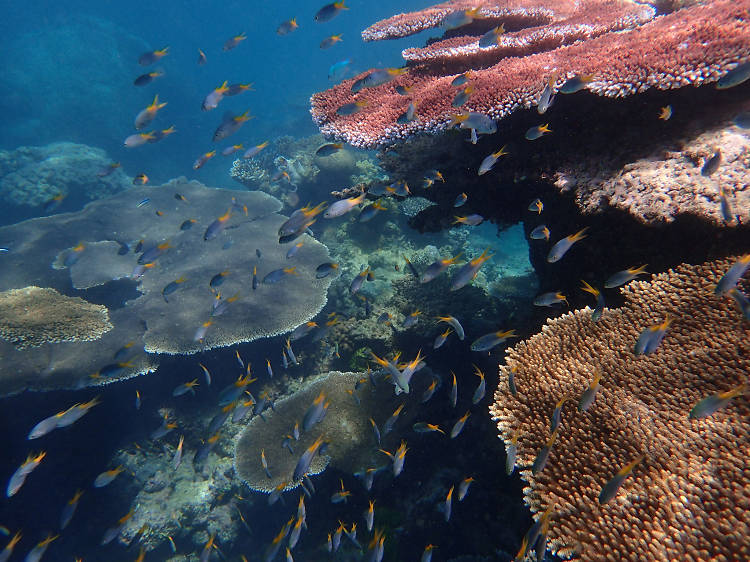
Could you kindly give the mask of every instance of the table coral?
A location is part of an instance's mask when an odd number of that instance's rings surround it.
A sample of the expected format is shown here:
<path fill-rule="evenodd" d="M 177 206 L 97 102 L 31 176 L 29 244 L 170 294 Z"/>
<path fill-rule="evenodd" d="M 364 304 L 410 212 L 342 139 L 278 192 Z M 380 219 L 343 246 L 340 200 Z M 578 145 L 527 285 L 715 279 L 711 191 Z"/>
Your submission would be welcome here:
<path fill-rule="evenodd" d="M 97 340 L 112 327 L 106 307 L 90 303 L 80 298 L 64 296 L 53 289 L 31 286 L 20 289 L 13 289 L 0 293 L 0 337 L 14 344 L 16 348 L 37 347 L 47 343 Z"/>
<path fill-rule="evenodd" d="M 293 260 L 286 260 L 287 246 L 279 244 L 277 231 L 286 218 L 278 213 L 282 204 L 267 194 L 214 189 L 181 178 L 158 188 L 140 187 L 90 204 L 83 211 L 30 220 L 0 229 L 1 244 L 11 247 L 0 273 L 0 287 L 24 287 L 34 282 L 68 293 L 73 289 L 90 290 L 108 288 L 105 292 L 116 308 L 110 314 L 119 342 L 104 338 L 96 348 L 81 347 L 76 371 L 61 376 L 65 387 L 113 380 L 86 381 L 87 376 L 113 360 L 116 351 L 130 340 L 138 343 L 132 347 L 150 353 L 187 354 L 288 332 L 315 316 L 325 304 L 330 278 L 315 279 L 315 267 L 330 260 L 326 247 L 306 234 L 299 240 L 305 243 Z M 13 351 L 13 368 L 29 375 L 47 365 L 49 348 L 27 353 Z M 139 280 L 129 278 L 140 259 L 132 250 L 141 239 L 144 251 L 163 243 L 168 247 Z M 260 284 L 255 291 L 251 287 L 254 267 L 259 281 L 274 269 L 296 267 L 279 284 Z M 232 214 L 220 236 L 206 242 L 203 238 L 209 224 L 232 209 Z M 236 296 L 221 316 L 213 312 L 219 290 L 224 301 Z M 218 291 L 212 291 L 209 282 L 217 273 L 230 270 Z M 166 299 L 162 292 L 168 284 L 183 276 L 186 281 Z M 83 247 L 76 261 L 64 266 L 73 246 Z M 204 322 L 211 322 L 202 341 L 196 341 L 195 333 Z M 36 381 L 34 387 L 55 387 L 56 377 Z M 128 367 L 121 374 L 133 374 Z M 185 221 L 195 221 L 183 229 Z"/>
<path fill-rule="evenodd" d="M 545 85 L 554 72 L 553 89 L 558 90 L 566 80 L 576 75 L 593 74 L 593 80 L 585 86 L 593 94 L 610 97 L 629 96 L 651 88 L 670 89 L 713 82 L 750 57 L 750 28 L 743 23 L 750 17 L 748 0 L 718 0 L 707 5 L 691 6 L 650 20 L 651 7 L 625 2 L 594 1 L 581 3 L 575 25 L 563 24 L 552 15 L 547 17 L 548 24 L 539 29 L 540 19 L 527 21 L 517 30 L 509 26 L 509 32 L 501 36 L 500 45 L 486 49 L 476 47 L 480 34 L 503 21 L 503 15 L 476 20 L 469 27 L 470 35 L 431 44 L 421 51 L 406 50 L 403 55 L 410 60 L 407 72 L 384 85 L 352 93 L 353 78 L 311 98 L 311 112 L 322 133 L 360 147 L 377 147 L 404 141 L 419 133 L 437 134 L 450 127 L 455 90 L 450 83 L 460 73 L 472 70 L 470 81 L 475 90 L 462 109 L 483 113 L 494 119 L 502 119 L 517 109 L 537 106 Z M 335 112 L 344 104 L 362 99 L 370 103 L 357 114 L 341 116 Z M 417 119 L 398 125 L 396 121 L 411 101 L 417 101 Z M 408 97 L 399 95 L 393 86 L 411 87 Z M 504 4 L 486 3 L 481 10 L 496 5 L 502 14 Z M 433 27 L 441 18 L 432 18 L 425 27 Z M 555 30 L 548 37 L 540 31 Z M 541 3 L 538 8 L 553 13 Z"/>

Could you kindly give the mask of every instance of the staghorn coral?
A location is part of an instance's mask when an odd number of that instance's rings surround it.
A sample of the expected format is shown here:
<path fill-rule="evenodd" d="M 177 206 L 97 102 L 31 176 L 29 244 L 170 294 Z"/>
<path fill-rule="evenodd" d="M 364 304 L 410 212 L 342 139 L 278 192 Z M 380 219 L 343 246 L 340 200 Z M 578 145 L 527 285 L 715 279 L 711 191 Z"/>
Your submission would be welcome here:
<path fill-rule="evenodd" d="M 351 473 L 372 466 L 373 462 L 383 463 L 383 455 L 375 456 L 377 447 L 368 418 L 372 417 L 380 425 L 404 399 L 394 396 L 392 384 L 382 380 L 374 388 L 368 381 L 355 392 L 362 404 L 357 403 L 349 391 L 353 391 L 357 381 L 368 376 L 363 373 L 345 373 L 333 371 L 320 377 L 292 395 L 276 403 L 274 411 L 264 413 L 265 421 L 258 416 L 251 420 L 237 441 L 235 449 L 235 469 L 238 476 L 252 489 L 263 492 L 270 492 L 280 484 L 286 483 L 285 491 L 296 488 L 300 483 L 291 481 L 295 466 L 301 454 L 320 436 L 330 443 L 324 455 L 316 455 L 310 470 L 314 474 L 323 472 L 329 464 L 345 472 Z M 301 432 L 299 441 L 291 440 L 295 455 L 281 445 L 284 437 L 292 432 L 296 420 L 301 425 L 306 411 L 322 390 L 330 406 L 323 420 L 307 432 Z M 398 423 L 405 426 L 413 416 L 411 408 L 405 408 Z M 272 478 L 268 478 L 261 465 L 261 450 L 264 450 Z M 397 437 L 392 433 L 383 439 L 382 447 L 387 449 Z"/>
<path fill-rule="evenodd" d="M 634 281 L 621 290 L 626 301 L 624 308 L 606 311 L 598 323 L 592 322 L 588 307 L 547 322 L 542 332 L 508 350 L 507 364 L 500 367 L 501 381 L 490 410 L 507 445 L 518 431 L 518 461 L 528 485 L 524 490 L 525 500 L 537 514 L 552 506 L 550 549 L 562 556 L 578 555 L 582 560 L 736 560 L 748 558 L 750 529 L 746 515 L 750 496 L 746 476 L 746 448 L 750 434 L 750 408 L 745 398 L 738 398 L 730 406 L 703 420 L 688 420 L 688 413 L 699 399 L 745 382 L 750 368 L 750 329 L 730 300 L 714 296 L 713 288 L 735 260 L 722 259 L 700 265 L 683 265 L 646 281 Z M 556 402 L 565 395 L 572 399 L 563 406 L 561 428 L 545 469 L 535 476 L 528 468 L 549 436 L 551 414 Z M 636 356 L 631 352 L 641 330 L 668 317 L 675 319 L 662 344 L 653 354 Z M 646 456 L 609 504 L 600 505 L 596 499 L 605 483 L 620 469 L 640 455 Z M 593 404 L 584 414 L 574 406 L 597 372 L 602 374 L 601 387 Z M 508 393 L 507 376 L 516 370 L 517 398 Z"/>
<path fill-rule="evenodd" d="M 24 349 L 28 347 L 38 347 L 46 343 L 96 340 L 113 327 L 106 307 L 90 303 L 79 298 L 64 296 L 53 289 L 30 286 L 20 289 L 13 289 L 0 293 L 0 337 L 12 343 L 18 349 Z"/>
<path fill-rule="evenodd" d="M 501 46 L 484 49 L 475 48 L 480 34 L 500 22 L 503 18 L 480 20 L 468 28 L 481 27 L 460 46 L 454 46 L 455 38 L 432 44 L 420 53 L 420 62 L 409 65 L 408 72 L 390 83 L 353 94 L 351 79 L 311 97 L 311 112 L 322 133 L 360 147 L 376 147 L 401 142 L 419 133 L 439 133 L 448 128 L 455 109 L 451 105 L 455 90 L 450 84 L 454 76 L 471 68 L 474 93 L 462 109 L 484 113 L 495 119 L 503 118 L 519 108 L 536 106 L 550 74 L 557 72 L 556 88 L 575 74 L 594 74 L 594 80 L 586 86 L 591 93 L 608 97 L 629 96 L 651 88 L 670 89 L 713 82 L 750 56 L 750 28 L 742 23 L 748 19 L 749 0 L 718 0 L 707 5 L 692 6 L 648 21 L 653 8 L 631 3 L 606 1 L 582 2 L 575 25 L 560 24 L 550 15 L 550 24 L 541 29 L 558 30 L 547 38 L 537 28 L 538 20 L 527 20 L 519 31 L 513 30 L 501 37 Z M 335 113 L 341 105 L 364 98 L 371 103 L 356 115 L 340 116 Z M 396 120 L 412 99 L 418 102 L 417 120 L 397 125 Z M 395 92 L 394 85 L 412 87 L 407 98 Z M 409 51 L 404 56 L 416 58 L 415 52 Z M 434 26 L 437 20 L 429 20 L 427 27 Z M 535 46 L 529 54 L 529 43 Z"/>

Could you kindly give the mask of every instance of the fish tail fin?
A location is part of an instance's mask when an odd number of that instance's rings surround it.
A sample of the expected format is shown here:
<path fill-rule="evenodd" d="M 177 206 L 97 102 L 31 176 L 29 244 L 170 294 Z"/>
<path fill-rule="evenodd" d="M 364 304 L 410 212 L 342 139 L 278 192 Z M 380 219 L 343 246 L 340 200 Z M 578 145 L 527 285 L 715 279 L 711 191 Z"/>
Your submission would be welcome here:
<path fill-rule="evenodd" d="M 575 242 L 580 240 L 586 237 L 587 236 L 586 231 L 587 231 L 589 227 L 585 227 L 569 237 L 570 242 Z"/>
<path fill-rule="evenodd" d="M 449 128 L 461 123 L 467 120 L 470 114 L 467 113 L 459 113 L 450 116 Z"/>
<path fill-rule="evenodd" d="M 584 280 L 580 281 L 584 284 L 581 288 L 582 290 L 591 294 L 595 296 L 595 297 L 599 297 L 600 291 L 592 286 Z"/>

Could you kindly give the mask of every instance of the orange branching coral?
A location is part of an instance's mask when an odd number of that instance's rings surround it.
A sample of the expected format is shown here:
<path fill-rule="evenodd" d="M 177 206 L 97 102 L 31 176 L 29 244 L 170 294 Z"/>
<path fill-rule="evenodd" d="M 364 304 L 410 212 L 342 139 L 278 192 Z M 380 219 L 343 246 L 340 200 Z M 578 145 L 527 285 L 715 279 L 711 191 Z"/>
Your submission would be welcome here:
<path fill-rule="evenodd" d="M 747 462 L 750 452 L 750 404 L 746 396 L 737 397 L 727 406 L 705 419 L 691 420 L 687 415 L 700 399 L 745 383 L 750 371 L 750 327 L 730 299 L 717 297 L 712 289 L 735 260 L 724 259 L 700 265 L 683 265 L 646 281 L 632 282 L 622 290 L 627 303 L 620 309 L 606 311 L 598 323 L 593 322 L 588 307 L 547 322 L 542 332 L 508 350 L 507 364 L 500 367 L 501 382 L 490 410 L 508 447 L 517 432 L 517 460 L 528 486 L 524 490 L 525 500 L 536 514 L 554 506 L 549 534 L 551 551 L 563 556 L 577 555 L 584 560 L 750 560 L 750 485 Z M 651 354 L 634 356 L 633 349 L 642 329 L 673 318 L 662 345 Z M 567 396 L 571 399 L 563 404 L 557 438 L 545 468 L 533 475 L 530 466 L 550 436 L 550 417 L 558 401 Z M 622 468 L 642 455 L 646 455 L 610 501 L 602 505 L 597 499 L 605 484 Z M 591 406 L 581 412 L 576 406 L 597 372 L 601 374 L 601 386 Z M 513 371 L 518 395 L 511 395 L 506 382 Z"/>

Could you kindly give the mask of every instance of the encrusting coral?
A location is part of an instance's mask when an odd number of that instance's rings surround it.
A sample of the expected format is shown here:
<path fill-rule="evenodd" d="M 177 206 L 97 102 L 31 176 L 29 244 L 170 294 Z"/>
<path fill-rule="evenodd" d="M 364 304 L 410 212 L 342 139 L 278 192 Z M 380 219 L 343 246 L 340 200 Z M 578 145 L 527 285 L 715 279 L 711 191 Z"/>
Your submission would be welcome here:
<path fill-rule="evenodd" d="M 731 125 L 703 132 L 681 143 L 676 150 L 666 151 L 661 146 L 643 158 L 632 159 L 623 165 L 617 161 L 627 150 L 619 143 L 614 148 L 617 154 L 608 158 L 600 153 L 593 156 L 577 154 L 576 161 L 562 167 L 555 175 L 555 185 L 562 191 L 575 190 L 575 202 L 584 214 L 595 214 L 610 207 L 625 210 L 646 224 L 672 222 L 680 215 L 694 215 L 714 224 L 735 227 L 750 223 L 750 187 L 745 179 L 750 162 L 750 134 L 745 130 Z M 702 167 L 718 150 L 721 155 L 721 165 L 714 175 L 707 177 L 701 173 Z M 722 216 L 721 191 L 728 202 L 730 218 Z"/>
<path fill-rule="evenodd" d="M 500 367 L 500 384 L 490 411 L 508 448 L 517 440 L 518 464 L 528 485 L 524 490 L 525 500 L 536 514 L 552 509 L 549 537 L 551 551 L 563 556 L 577 555 L 583 560 L 736 560 L 749 558 L 747 509 L 750 502 L 746 462 L 750 430 L 750 403 L 742 395 L 711 416 L 693 421 L 687 416 L 700 399 L 744 384 L 750 371 L 750 327 L 730 298 L 715 296 L 714 287 L 736 258 L 695 265 L 684 264 L 648 281 L 634 281 L 621 290 L 627 303 L 621 309 L 607 309 L 597 323 L 588 307 L 549 321 L 542 332 L 508 350 L 506 364 Z M 661 345 L 649 355 L 634 355 L 634 346 L 642 330 L 671 318 L 672 322 Z M 557 435 L 546 465 L 540 472 L 529 469 L 550 437 L 551 419 L 556 404 L 565 397 Z M 622 468 L 644 455 L 611 502 L 600 504 L 597 499 L 605 484 Z M 602 384 L 591 406 L 582 413 L 575 406 L 598 372 Z M 509 392 L 508 376 L 514 373 L 517 396 Z"/>

